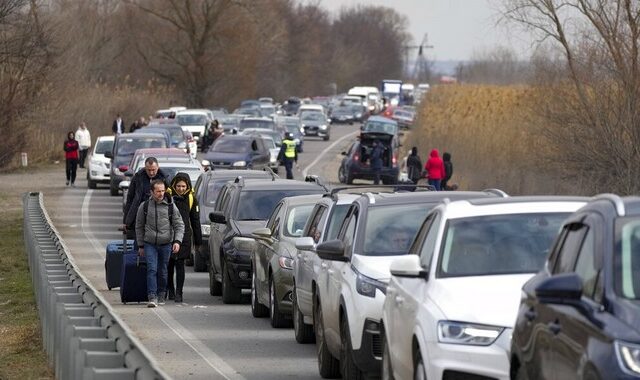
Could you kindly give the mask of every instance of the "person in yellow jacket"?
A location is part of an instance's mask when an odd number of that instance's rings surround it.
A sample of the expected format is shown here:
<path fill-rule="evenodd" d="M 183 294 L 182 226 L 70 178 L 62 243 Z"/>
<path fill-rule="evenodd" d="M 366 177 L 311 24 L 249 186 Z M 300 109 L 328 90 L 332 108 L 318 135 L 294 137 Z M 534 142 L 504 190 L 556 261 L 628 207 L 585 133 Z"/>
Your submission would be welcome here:
<path fill-rule="evenodd" d="M 293 170 L 292 172 L 294 161 L 297 168 L 297 160 L 298 158 L 296 144 L 292 137 L 291 133 L 287 132 L 282 142 L 281 148 L 278 156 L 278 160 L 285 166 L 287 179 L 293 179 Z"/>

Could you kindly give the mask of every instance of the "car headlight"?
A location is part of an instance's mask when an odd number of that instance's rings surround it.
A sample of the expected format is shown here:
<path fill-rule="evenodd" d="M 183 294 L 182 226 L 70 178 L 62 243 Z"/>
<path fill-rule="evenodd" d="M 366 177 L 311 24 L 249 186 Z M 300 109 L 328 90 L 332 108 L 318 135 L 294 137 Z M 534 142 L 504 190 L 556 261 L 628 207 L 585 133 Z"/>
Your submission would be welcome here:
<path fill-rule="evenodd" d="M 255 240 L 251 238 L 240 237 L 236 237 L 231 241 L 233 241 L 233 245 L 237 250 L 248 251 L 252 251 L 254 247 L 255 243 Z"/>
<path fill-rule="evenodd" d="M 293 270 L 294 260 L 288 257 L 280 256 L 278 260 L 279 266 L 284 269 Z"/>
<path fill-rule="evenodd" d="M 361 118 L 362 116 L 362 114 L 360 113 L 358 113 L 356 114 L 355 115 L 356 118 Z"/>
<path fill-rule="evenodd" d="M 247 165 L 246 161 L 237 161 L 233 163 L 232 166 L 237 167 L 243 167 Z"/>
<path fill-rule="evenodd" d="M 438 342 L 443 343 L 482 346 L 488 346 L 495 342 L 495 341 L 504 329 L 503 327 L 480 325 L 476 324 L 448 321 L 438 321 Z"/>
<path fill-rule="evenodd" d="M 210 234 L 210 229 L 211 229 L 209 224 L 201 224 L 201 231 L 202 235 L 209 236 Z"/>
<path fill-rule="evenodd" d="M 616 354 L 619 364 L 624 371 L 631 374 L 636 375 L 640 374 L 640 345 L 632 344 L 619 341 L 615 341 Z"/>
<path fill-rule="evenodd" d="M 323 130 L 326 130 L 327 129 L 327 125 L 320 125 L 319 128 Z"/>
<path fill-rule="evenodd" d="M 380 290 L 382 293 L 386 295 L 387 284 L 378 280 L 371 278 L 360 273 L 352 266 L 352 270 L 357 274 L 356 283 L 356 289 L 358 293 L 364 296 L 375 298 L 376 289 Z"/>

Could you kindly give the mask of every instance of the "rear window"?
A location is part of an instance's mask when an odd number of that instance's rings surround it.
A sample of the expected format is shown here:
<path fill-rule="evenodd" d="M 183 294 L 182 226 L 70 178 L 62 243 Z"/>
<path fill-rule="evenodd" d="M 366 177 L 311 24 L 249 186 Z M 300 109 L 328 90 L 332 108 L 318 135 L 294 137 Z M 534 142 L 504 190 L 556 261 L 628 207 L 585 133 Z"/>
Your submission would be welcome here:
<path fill-rule="evenodd" d="M 369 210 L 366 222 L 362 254 L 370 256 L 379 256 L 402 255 L 407 253 L 414 238 L 427 213 L 432 207 L 422 204 L 411 204 L 407 205 L 392 205 L 372 207 Z"/>
<path fill-rule="evenodd" d="M 240 122 L 239 127 L 239 129 L 242 130 L 249 128 L 257 128 L 270 129 L 274 129 L 274 124 L 272 121 L 264 120 L 250 120 L 244 119 Z"/>
<path fill-rule="evenodd" d="M 148 137 L 136 138 L 126 137 L 118 140 L 117 149 L 116 155 L 133 155 L 136 150 L 146 148 L 167 148 L 167 143 L 164 138 Z"/>
<path fill-rule="evenodd" d="M 229 153 L 236 153 L 247 152 L 250 148 L 250 144 L 251 140 L 247 139 L 217 139 L 210 151 L 214 152 Z"/>
<path fill-rule="evenodd" d="M 177 120 L 180 125 L 204 125 L 208 122 L 206 116 L 202 115 L 178 115 L 175 119 Z"/>
<path fill-rule="evenodd" d="M 266 220 L 269 216 L 278 202 L 286 197 L 301 195 L 321 194 L 324 191 L 320 190 L 250 190 L 241 192 L 235 218 L 237 220 Z"/>
<path fill-rule="evenodd" d="M 365 125 L 363 132 L 382 133 L 395 135 L 397 131 L 396 125 L 392 123 L 381 122 L 377 121 L 368 121 Z"/>

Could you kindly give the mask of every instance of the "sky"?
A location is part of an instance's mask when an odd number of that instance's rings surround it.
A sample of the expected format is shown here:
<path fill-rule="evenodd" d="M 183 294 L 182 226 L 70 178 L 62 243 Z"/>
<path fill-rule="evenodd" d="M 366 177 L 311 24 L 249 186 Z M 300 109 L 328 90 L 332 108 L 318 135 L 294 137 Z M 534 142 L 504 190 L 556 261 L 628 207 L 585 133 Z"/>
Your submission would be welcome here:
<path fill-rule="evenodd" d="M 344 6 L 353 6 L 358 4 L 369 5 L 380 5 L 390 7 L 408 18 L 409 23 L 408 30 L 413 37 L 415 45 L 419 45 L 424 35 L 428 33 L 428 42 L 434 47 L 426 52 L 429 59 L 434 60 L 467 60 L 472 58 L 473 54 L 487 51 L 499 46 L 512 48 L 520 57 L 529 57 L 531 49 L 531 39 L 514 28 L 507 30 L 506 26 L 496 24 L 500 17 L 496 6 L 500 0 L 320 0 L 321 6 L 335 14 Z"/>

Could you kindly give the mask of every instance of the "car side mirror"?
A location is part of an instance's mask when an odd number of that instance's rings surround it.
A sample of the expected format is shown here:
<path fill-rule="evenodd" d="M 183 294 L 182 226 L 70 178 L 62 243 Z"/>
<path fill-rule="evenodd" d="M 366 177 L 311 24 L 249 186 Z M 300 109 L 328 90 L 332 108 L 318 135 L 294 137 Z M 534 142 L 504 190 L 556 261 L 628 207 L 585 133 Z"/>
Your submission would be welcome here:
<path fill-rule="evenodd" d="M 427 278 L 428 273 L 421 265 L 419 256 L 411 254 L 407 255 L 401 256 L 392 261 L 390 265 L 390 269 L 391 275 L 399 277 L 412 278 Z"/>
<path fill-rule="evenodd" d="M 271 237 L 272 232 L 269 228 L 263 227 L 265 228 L 259 228 L 255 230 L 252 232 L 252 236 L 257 239 L 263 240 L 268 242 L 272 242 L 273 240 Z"/>
<path fill-rule="evenodd" d="M 311 251 L 315 249 L 315 242 L 313 238 L 311 237 L 302 237 L 295 240 L 295 247 L 300 250 L 304 250 Z"/>
<path fill-rule="evenodd" d="M 213 223 L 226 224 L 226 219 L 224 215 L 221 211 L 214 211 L 209 214 L 209 220 Z"/>
<path fill-rule="evenodd" d="M 108 151 L 104 153 L 105 157 L 112 159 L 113 159 L 114 155 L 113 157 L 113 152 L 109 151 Z"/>
<path fill-rule="evenodd" d="M 581 299 L 583 288 L 583 282 L 580 276 L 573 272 L 554 275 L 542 281 L 535 289 L 536 296 L 537 296 L 541 303 L 567 303 L 567 301 L 577 301 Z"/>
<path fill-rule="evenodd" d="M 350 259 L 344 255 L 345 248 L 343 242 L 340 240 L 331 240 L 320 244 L 316 246 L 316 252 L 321 259 L 333 261 L 339 261 L 346 262 Z"/>

